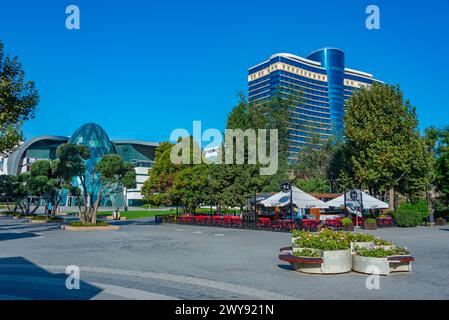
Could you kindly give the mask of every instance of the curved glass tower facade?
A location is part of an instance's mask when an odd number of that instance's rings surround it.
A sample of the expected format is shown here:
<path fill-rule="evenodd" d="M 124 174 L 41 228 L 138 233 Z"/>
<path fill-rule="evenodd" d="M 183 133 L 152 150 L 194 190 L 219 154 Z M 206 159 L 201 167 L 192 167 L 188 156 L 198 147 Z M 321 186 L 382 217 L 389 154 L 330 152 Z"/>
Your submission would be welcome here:
<path fill-rule="evenodd" d="M 324 67 L 326 71 L 328 82 L 328 87 L 329 109 L 331 124 L 332 135 L 337 138 L 343 137 L 343 125 L 344 103 L 344 87 L 345 59 L 344 52 L 338 49 L 332 48 L 325 48 L 312 53 L 306 58 L 318 62 Z"/>
<path fill-rule="evenodd" d="M 270 98 L 275 94 L 280 93 L 286 96 L 293 91 L 302 97 L 299 104 L 293 107 L 289 125 L 289 160 L 296 161 L 301 148 L 318 140 L 320 144 L 331 137 L 338 139 L 342 138 L 344 133 L 343 122 L 345 100 L 349 98 L 353 91 L 369 85 L 375 80 L 372 75 L 364 72 L 350 69 L 345 67 L 345 55 L 342 50 L 334 48 L 323 48 L 312 53 L 305 58 L 287 53 L 274 54 L 270 59 L 250 68 L 248 72 L 249 101 L 256 103 Z"/>

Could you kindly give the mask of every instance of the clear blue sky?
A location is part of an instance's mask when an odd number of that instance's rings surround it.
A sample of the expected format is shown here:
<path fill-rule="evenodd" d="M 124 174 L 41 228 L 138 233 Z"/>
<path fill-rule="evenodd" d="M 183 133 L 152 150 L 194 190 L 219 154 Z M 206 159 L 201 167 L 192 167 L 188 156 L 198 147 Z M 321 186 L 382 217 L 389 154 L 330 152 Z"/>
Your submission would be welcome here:
<path fill-rule="evenodd" d="M 8 53 L 19 56 L 29 79 L 35 80 L 41 96 L 37 118 L 25 124 L 24 131 L 27 138 L 42 134 L 71 135 L 77 127 L 86 122 L 100 123 L 113 139 L 132 138 L 153 141 L 168 140 L 171 131 L 176 128 L 191 129 L 193 120 L 201 120 L 204 128 L 224 129 L 226 116 L 237 100 L 235 91 L 242 90 L 247 93 L 247 69 L 277 52 L 288 52 L 304 56 L 314 50 L 327 46 L 339 47 L 345 51 L 348 67 L 373 73 L 375 77 L 389 83 L 399 83 L 405 94 L 417 108 L 421 127 L 449 124 L 449 0 L 415 1 L 390 0 L 360 1 L 348 0 L 344 1 L 326 0 L 259 1 L 231 0 L 224 1 L 80 0 L 61 1 L 2 0 L 0 8 L 0 37 L 4 42 Z M 71 32 L 65 28 L 65 7 L 70 4 L 79 5 L 81 12 L 81 30 Z M 370 30 L 365 29 L 365 7 L 370 4 L 379 5 L 381 12 L 381 30 Z"/>

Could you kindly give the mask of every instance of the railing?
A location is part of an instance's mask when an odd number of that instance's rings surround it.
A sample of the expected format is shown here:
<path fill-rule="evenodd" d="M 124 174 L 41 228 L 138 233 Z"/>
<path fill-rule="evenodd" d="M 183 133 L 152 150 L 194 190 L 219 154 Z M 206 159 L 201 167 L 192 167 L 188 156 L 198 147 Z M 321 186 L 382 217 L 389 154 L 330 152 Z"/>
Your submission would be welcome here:
<path fill-rule="evenodd" d="M 259 218 L 255 219 L 254 215 L 247 215 L 242 218 L 238 216 L 229 216 L 185 215 L 180 216 L 170 215 L 165 215 L 163 216 L 156 216 L 156 220 L 165 223 L 171 223 L 206 226 L 231 228 L 244 229 L 259 230 L 281 232 L 289 232 L 292 230 L 302 230 L 317 231 L 320 225 L 316 220 L 310 219 L 306 219 L 294 221 L 288 220 L 276 220 L 272 221 L 268 218 Z"/>
<path fill-rule="evenodd" d="M 209 226 L 231 228 L 245 229 L 260 230 L 282 232 L 289 232 L 292 230 L 299 230 L 316 231 L 323 227 L 338 230 L 342 229 L 341 219 L 337 218 L 333 219 L 328 219 L 323 222 L 318 222 L 314 219 L 291 220 L 287 219 L 273 220 L 269 218 L 259 217 L 256 219 L 255 215 L 246 213 L 242 218 L 239 216 L 231 216 L 227 215 L 223 216 L 217 215 L 161 215 L 155 217 L 155 223 L 173 223 L 191 225 Z M 389 227 L 394 226 L 393 220 L 390 218 L 385 219 L 378 219 L 378 227 Z M 359 219 L 359 225 L 363 225 L 363 220 Z"/>

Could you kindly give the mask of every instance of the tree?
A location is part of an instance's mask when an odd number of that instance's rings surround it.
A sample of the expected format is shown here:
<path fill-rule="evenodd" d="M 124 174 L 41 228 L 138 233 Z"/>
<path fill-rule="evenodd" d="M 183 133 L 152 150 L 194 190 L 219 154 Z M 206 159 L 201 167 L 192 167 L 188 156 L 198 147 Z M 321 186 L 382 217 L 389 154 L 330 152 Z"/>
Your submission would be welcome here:
<path fill-rule="evenodd" d="M 301 149 L 298 156 L 298 160 L 293 164 L 291 166 L 291 170 L 294 178 L 293 183 L 306 192 L 329 192 L 330 186 L 327 181 L 330 163 L 333 155 L 333 143 L 331 140 L 327 141 L 321 146 L 319 146 L 319 136 L 313 136 L 310 140 L 309 144 Z M 315 186 L 320 190 L 313 190 Z"/>
<path fill-rule="evenodd" d="M 59 145 L 56 151 L 57 162 L 55 162 L 54 167 L 55 172 L 61 174 L 65 181 L 70 182 L 70 194 L 76 197 L 79 210 L 79 217 L 81 222 L 85 224 L 93 220 L 93 183 L 89 189 L 87 183 L 85 160 L 89 160 L 90 154 L 89 149 L 84 145 L 79 145 L 67 143 Z M 76 183 L 73 182 L 75 178 Z"/>
<path fill-rule="evenodd" d="M 430 134 L 433 139 L 435 143 L 433 144 L 435 152 L 436 157 L 435 170 L 435 184 L 440 194 L 446 209 L 449 209 L 449 126 L 440 130 L 432 129 Z"/>
<path fill-rule="evenodd" d="M 179 198 L 174 198 L 173 194 L 169 192 L 173 185 L 173 180 L 179 169 L 179 165 L 173 164 L 170 159 L 170 154 L 173 146 L 174 145 L 168 142 L 162 142 L 157 148 L 155 152 L 155 162 L 149 173 L 149 178 L 144 183 L 141 190 L 144 200 L 156 206 L 164 205 L 169 206 L 179 204 Z"/>
<path fill-rule="evenodd" d="M 174 178 L 173 182 L 173 186 L 170 190 L 174 197 L 180 199 L 188 212 L 195 213 L 196 209 L 202 203 L 206 200 L 209 194 L 208 191 L 209 186 L 208 177 L 208 169 L 206 164 L 201 164 L 197 165 L 185 166 Z"/>
<path fill-rule="evenodd" d="M 222 185 L 222 190 L 221 201 L 231 206 L 238 206 L 242 210 L 249 196 L 256 192 L 264 191 L 271 191 L 275 188 L 278 189 L 281 182 L 287 179 L 288 163 L 287 165 L 288 147 L 288 125 L 291 109 L 298 103 L 299 97 L 293 93 L 289 94 L 285 93 L 284 96 L 277 94 L 271 98 L 257 103 L 251 103 L 247 101 L 243 94 L 239 94 L 240 100 L 228 115 L 226 128 L 231 129 L 240 129 L 243 131 L 250 129 L 256 130 L 263 129 L 269 130 L 275 128 L 278 132 L 279 145 L 278 154 L 278 171 L 272 176 L 261 176 L 259 173 L 260 164 L 243 164 L 221 165 L 215 167 L 220 171 L 226 174 L 222 174 L 218 173 L 216 179 L 223 178 L 227 180 L 215 183 L 217 185 Z M 248 150 L 248 141 L 245 145 L 245 157 L 247 160 Z M 234 154 L 237 150 L 231 150 Z"/>
<path fill-rule="evenodd" d="M 353 180 L 358 188 L 365 186 L 369 188 L 371 194 L 383 197 L 389 192 L 390 202 L 390 208 L 393 209 L 395 189 L 418 189 L 425 190 L 425 184 L 430 180 L 431 165 L 426 163 L 427 156 L 424 152 L 424 142 L 418 131 L 418 123 L 415 110 L 408 100 L 404 101 L 403 94 L 398 86 L 393 86 L 376 83 L 369 88 L 363 88 L 355 93 L 348 99 L 344 118 L 349 160 L 352 167 Z"/>
<path fill-rule="evenodd" d="M 20 142 L 23 138 L 21 128 L 24 121 L 34 118 L 35 114 L 35 109 L 39 100 L 38 92 L 33 81 L 25 81 L 25 74 L 17 57 L 10 57 L 5 55 L 3 43 L 0 40 L 0 155 L 6 156 L 17 147 Z"/>
<path fill-rule="evenodd" d="M 16 205 L 14 211 L 20 208 L 22 214 L 28 215 L 30 214 L 34 214 L 39 207 L 39 203 L 31 210 L 32 201 L 31 203 L 30 198 L 36 194 L 39 198 L 41 190 L 40 188 L 44 182 L 41 180 L 36 180 L 32 178 L 29 172 L 19 174 L 18 176 L 11 176 L 12 186 L 13 186 L 10 198 L 15 201 Z"/>
<path fill-rule="evenodd" d="M 100 180 L 99 192 L 95 203 L 91 223 L 96 225 L 96 216 L 99 205 L 101 201 L 104 197 L 123 192 L 123 188 L 136 188 L 136 174 L 134 168 L 131 164 L 125 163 L 119 155 L 113 154 L 109 154 L 102 157 L 95 167 L 96 172 L 98 172 Z"/>
<path fill-rule="evenodd" d="M 1 198 L 6 204 L 8 211 L 11 212 L 11 209 L 9 205 L 9 200 L 10 202 L 13 193 L 14 187 L 13 179 L 12 176 L 8 175 L 0 175 L 0 196 Z"/>
<path fill-rule="evenodd" d="M 63 198 L 63 191 L 70 189 L 70 177 L 65 176 L 65 173 L 61 171 L 60 160 L 56 159 L 57 160 L 39 160 L 32 163 L 30 173 L 31 177 L 29 182 L 31 185 L 33 195 L 43 197 L 46 202 L 46 209 L 51 203 L 51 214 L 55 214 Z"/>

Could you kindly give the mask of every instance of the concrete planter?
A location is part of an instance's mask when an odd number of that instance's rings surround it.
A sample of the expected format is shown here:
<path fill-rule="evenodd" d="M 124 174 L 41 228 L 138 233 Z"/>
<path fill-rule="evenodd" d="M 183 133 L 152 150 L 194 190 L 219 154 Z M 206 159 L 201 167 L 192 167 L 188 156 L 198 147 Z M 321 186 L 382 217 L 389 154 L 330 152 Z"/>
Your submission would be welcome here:
<path fill-rule="evenodd" d="M 74 231 L 104 231 L 119 230 L 120 228 L 119 226 L 115 226 L 112 225 L 108 226 L 103 226 L 87 227 L 83 227 L 63 226 L 65 230 Z"/>
<path fill-rule="evenodd" d="M 377 223 L 372 223 L 364 222 L 363 227 L 364 229 L 369 230 L 376 230 L 377 228 Z"/>
<path fill-rule="evenodd" d="M 345 273 L 351 271 L 351 249 L 346 250 L 332 251 L 323 251 L 323 263 L 321 267 L 322 273 L 327 274 Z"/>
<path fill-rule="evenodd" d="M 321 257 L 323 258 L 323 263 L 318 265 L 302 264 L 293 264 L 294 269 L 301 272 L 305 273 L 316 274 L 333 274 L 346 273 L 351 271 L 351 252 L 349 248 L 348 250 L 328 251 L 316 250 L 321 253 Z M 295 250 L 301 250 L 301 248 L 292 249 Z"/>
<path fill-rule="evenodd" d="M 105 220 L 115 220 L 112 215 L 108 215 L 110 216 L 105 216 Z M 126 219 L 126 217 L 120 217 L 119 221 L 120 220 L 121 221 L 125 221 Z"/>
<path fill-rule="evenodd" d="M 372 274 L 374 270 L 378 271 L 380 275 L 388 275 L 390 272 L 389 263 L 387 258 L 383 258 L 365 257 L 357 255 L 352 256 L 352 271 L 368 274 Z"/>
<path fill-rule="evenodd" d="M 401 262 L 389 261 L 387 257 L 383 258 L 371 257 L 363 257 L 355 254 L 352 258 L 352 271 L 368 274 L 373 274 L 374 271 L 380 275 L 388 275 L 392 272 L 411 272 L 411 262 Z"/>
<path fill-rule="evenodd" d="M 368 248 L 372 246 L 373 246 L 373 242 L 352 242 L 350 243 L 351 249 L 351 254 L 355 254 L 355 251 L 356 247 L 361 248 Z"/>
<path fill-rule="evenodd" d="M 43 224 L 48 223 L 51 221 L 49 220 L 44 220 L 32 219 L 28 219 L 28 222 L 34 224 Z"/>

